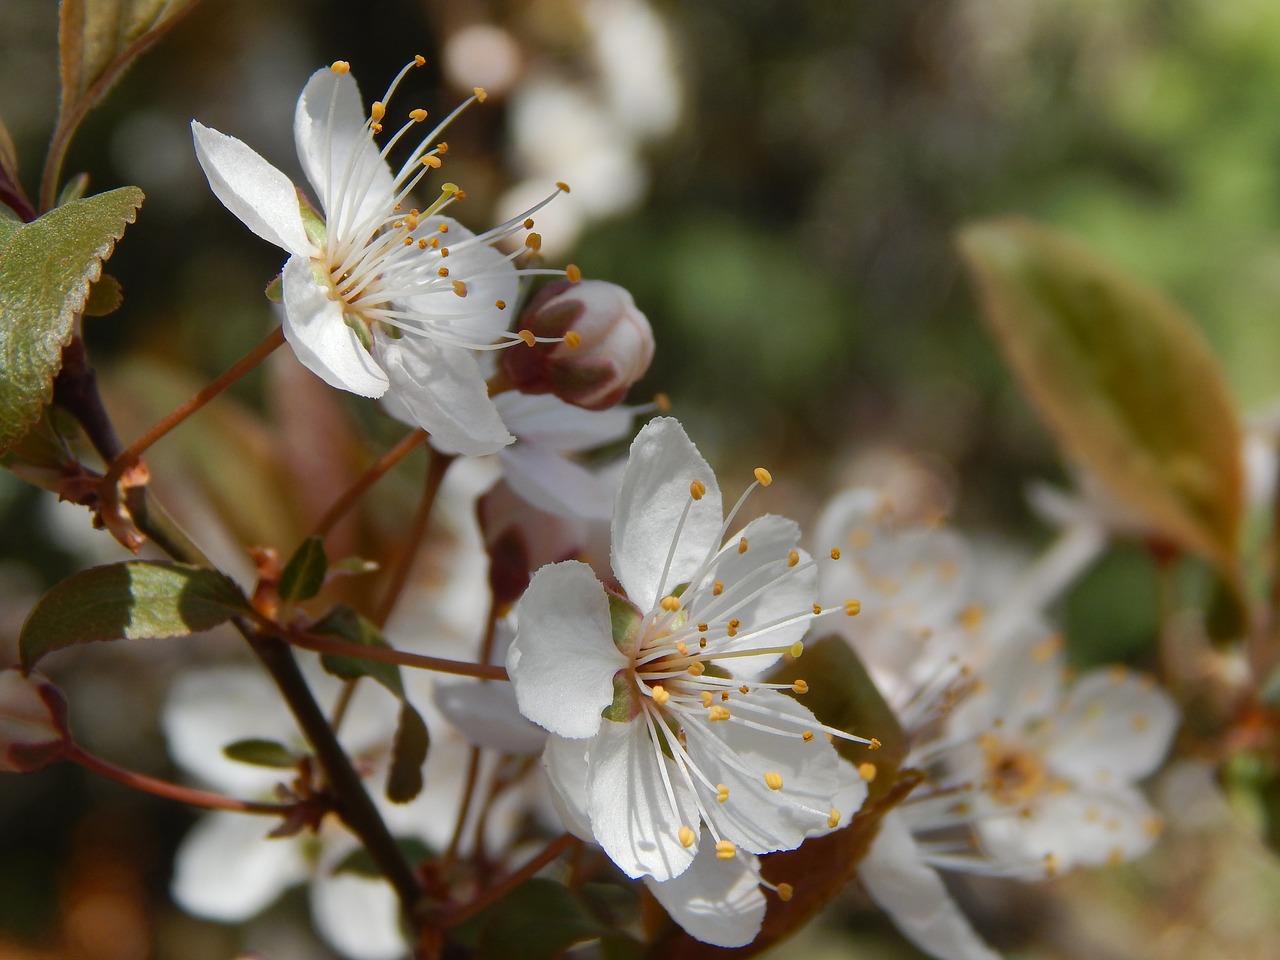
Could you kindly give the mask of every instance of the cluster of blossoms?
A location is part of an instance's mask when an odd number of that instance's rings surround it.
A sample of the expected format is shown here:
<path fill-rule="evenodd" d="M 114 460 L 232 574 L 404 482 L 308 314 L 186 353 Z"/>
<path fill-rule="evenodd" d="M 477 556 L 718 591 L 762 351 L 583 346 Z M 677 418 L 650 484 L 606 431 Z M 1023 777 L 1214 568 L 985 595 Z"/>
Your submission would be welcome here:
<path fill-rule="evenodd" d="M 216 196 L 255 233 L 289 253 L 279 281 L 283 335 L 302 364 L 333 387 L 380 401 L 388 414 L 424 431 L 446 457 L 490 457 L 484 477 L 465 473 L 453 517 L 464 528 L 450 560 L 450 600 L 483 616 L 429 650 L 433 656 L 484 661 L 484 682 L 434 683 L 417 673 L 401 694 L 425 712 L 432 735 L 424 790 L 408 804 L 376 803 L 388 828 L 452 862 L 469 853 L 517 870 L 519 839 L 561 829 L 598 848 L 625 877 L 641 881 L 686 933 L 715 946 L 740 947 L 756 939 L 771 903 L 786 903 L 806 878 L 776 875 L 764 858 L 849 826 L 865 805 L 875 765 L 845 758 L 880 747 L 876 730 L 849 730 L 822 720 L 804 705 L 810 682 L 799 675 L 806 637 L 833 632 L 848 640 L 903 729 L 914 789 L 892 809 L 875 811 L 878 830 L 857 872 L 863 887 L 921 949 L 947 960 L 994 956 L 951 900 L 937 869 L 1024 878 L 1131 859 L 1149 848 L 1160 821 L 1135 785 L 1162 761 L 1178 719 L 1170 699 L 1149 681 L 1122 669 L 1094 671 L 1067 684 L 1061 647 L 1043 612 L 1105 543 L 1101 529 L 1079 526 L 990 605 L 962 540 L 948 529 L 899 517 L 885 493 L 859 488 L 835 498 L 817 525 L 822 549 L 806 552 L 798 524 L 769 514 L 733 528 L 748 495 L 773 481 L 765 468 L 726 515 L 715 474 L 676 420 L 657 416 L 638 430 L 625 459 L 589 468 L 575 457 L 629 437 L 635 419 L 661 407 L 620 405 L 653 359 L 653 332 L 627 292 L 537 264 L 533 215 L 569 187 L 558 183 L 536 207 L 487 232 L 475 234 L 448 215 L 465 192 L 449 181 L 421 208 L 409 199 L 449 152 L 441 133 L 476 94 L 422 137 L 427 112 L 412 109 L 380 146 L 391 97 L 418 57 L 366 111 L 345 62 L 314 73 L 298 101 L 294 125 L 298 156 L 316 204 L 243 142 L 193 122 L 196 153 Z M 263 842 L 260 822 L 218 811 L 197 824 L 178 855 L 174 896 L 189 911 L 228 922 L 250 918 L 290 885 L 309 879 L 316 927 L 336 949 L 359 960 L 393 960 L 407 950 L 392 889 L 347 868 L 359 843 L 312 802 L 326 786 L 306 765 L 292 784 L 223 755 L 226 742 L 277 736 L 306 758 L 265 677 L 233 668 L 194 672 L 178 680 L 164 720 L 175 759 L 204 784 L 240 795 L 295 801 L 295 812 Z M 0 735 L 8 770 L 33 768 L 68 749 L 62 703 L 40 680 L 0 673 Z M 401 705 L 370 685 L 345 688 L 316 669 L 308 682 L 341 703 L 341 743 L 370 784 L 388 780 Z M 420 624 L 442 620 L 439 606 L 393 617 L 387 631 L 402 651 L 425 651 Z M 531 277 L 554 275 L 520 307 Z M 408 154 L 396 169 L 387 158 L 402 142 Z M 480 813 L 462 798 L 488 796 Z"/>

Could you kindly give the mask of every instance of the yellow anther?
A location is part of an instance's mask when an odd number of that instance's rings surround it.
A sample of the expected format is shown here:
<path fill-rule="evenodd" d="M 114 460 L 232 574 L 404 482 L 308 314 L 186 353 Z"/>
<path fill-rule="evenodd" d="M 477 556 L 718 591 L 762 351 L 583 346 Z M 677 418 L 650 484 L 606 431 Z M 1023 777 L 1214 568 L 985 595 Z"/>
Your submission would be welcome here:
<path fill-rule="evenodd" d="M 665 413 L 669 411 L 671 406 L 669 397 L 664 393 L 661 392 L 654 395 L 653 402 L 659 413 Z"/>
<path fill-rule="evenodd" d="M 428 113 L 425 109 L 417 108 L 410 111 L 409 115 L 412 121 L 419 123 L 425 121 L 428 117 Z"/>
<path fill-rule="evenodd" d="M 827 822 L 829 828 L 834 829 L 838 826 L 841 820 L 841 814 L 836 808 L 832 807 L 830 810 Z"/>
<path fill-rule="evenodd" d="M 787 563 L 788 567 L 794 567 L 799 564 L 800 556 L 797 550 L 791 549 L 788 554 Z"/>
<path fill-rule="evenodd" d="M 861 602 L 856 599 L 850 599 L 845 601 L 844 608 L 846 615 L 851 616 L 855 616 L 859 614 L 861 610 Z"/>
<path fill-rule="evenodd" d="M 426 58 L 421 55 L 415 55 L 413 59 L 416 67 L 420 67 L 424 66 L 426 62 Z"/>
<path fill-rule="evenodd" d="M 709 623 L 698 623 L 697 628 L 700 633 L 706 633 L 709 628 Z"/>
<path fill-rule="evenodd" d="M 467 294 L 467 288 L 465 282 L 458 280 L 452 282 L 452 287 L 455 294 L 460 297 L 465 297 Z"/>
<path fill-rule="evenodd" d="M 772 482 L 772 477 L 770 472 L 764 467 L 757 467 L 754 471 L 755 479 L 763 486 L 768 487 Z"/>
<path fill-rule="evenodd" d="M 714 698 L 712 692 L 703 690 L 700 695 L 702 702 L 704 708 L 710 708 Z"/>
<path fill-rule="evenodd" d="M 794 895 L 794 890 L 791 884 L 783 882 L 776 885 L 776 893 L 779 899 L 784 902 L 790 901 Z"/>
<path fill-rule="evenodd" d="M 414 241 L 412 237 L 405 237 L 403 241 L 403 246 L 410 246 L 414 245 Z"/>
<path fill-rule="evenodd" d="M 652 690 L 652 695 L 653 699 L 657 705 L 662 706 L 666 704 L 670 698 L 670 693 L 660 685 L 655 684 Z"/>
<path fill-rule="evenodd" d="M 442 155 L 447 153 L 449 150 L 449 144 L 445 141 L 440 141 L 434 148 L 437 153 Z"/>
<path fill-rule="evenodd" d="M 961 613 L 960 618 L 961 622 L 966 629 L 974 633 L 981 628 L 984 618 L 984 612 L 981 606 L 974 604 L 970 604 L 965 607 Z"/>
<path fill-rule="evenodd" d="M 660 605 L 666 612 L 675 612 L 679 610 L 681 605 L 679 598 L 673 595 L 668 595 L 661 600 Z"/>
<path fill-rule="evenodd" d="M 535 345 L 537 339 L 531 330 L 523 329 L 517 333 L 518 338 L 522 340 L 527 345 L 531 347 Z"/>
<path fill-rule="evenodd" d="M 715 847 L 717 859 L 724 860 L 732 860 L 736 855 L 736 847 L 731 841 L 725 840 L 721 840 L 716 843 Z"/>
<path fill-rule="evenodd" d="M 704 483 L 698 479 L 693 479 L 690 484 L 690 495 L 696 501 L 700 501 L 705 494 L 707 489 Z M 701 628 L 705 630 L 705 627 Z"/>
<path fill-rule="evenodd" d="M 720 696 L 721 700 L 727 702 L 730 698 L 730 694 L 726 691 L 721 691 Z"/>
<path fill-rule="evenodd" d="M 867 782 L 873 782 L 877 773 L 877 768 L 873 763 L 865 762 L 858 765 L 858 771 L 861 778 Z"/>
<path fill-rule="evenodd" d="M 726 632 L 728 637 L 731 638 L 735 637 L 740 626 L 740 622 L 737 618 L 730 620 L 726 627 Z"/>
<path fill-rule="evenodd" d="M 443 247 L 439 247 L 439 253 L 442 258 L 447 258 L 450 254 L 449 248 L 441 246 Z"/>
<path fill-rule="evenodd" d="M 750 687 L 746 684 L 742 684 L 738 689 L 741 694 L 746 695 L 750 693 Z"/>
<path fill-rule="evenodd" d="M 370 122 L 370 130 L 375 134 L 381 133 L 383 129 L 383 124 L 375 122 Z"/>
<path fill-rule="evenodd" d="M 485 89 L 481 87 L 473 87 L 473 94 L 478 102 L 483 103 L 487 100 L 487 93 Z"/>
<path fill-rule="evenodd" d="M 449 269 L 444 267 L 440 267 L 437 272 L 439 277 L 444 278 L 449 276 Z"/>
<path fill-rule="evenodd" d="M 688 656 L 688 649 L 686 644 L 682 642 L 677 642 L 676 645 L 677 652 L 682 656 Z"/>
<path fill-rule="evenodd" d="M 542 239 L 540 234 L 534 232 L 527 235 L 524 242 L 526 248 L 534 252 L 540 251 Z"/>
<path fill-rule="evenodd" d="M 709 708 L 708 721 L 713 722 L 729 720 L 731 716 L 730 711 L 722 705 L 715 705 Z"/>
<path fill-rule="evenodd" d="M 449 233 L 449 224 L 445 223 L 441 223 L 437 228 L 440 233 Z"/>
<path fill-rule="evenodd" d="M 723 593 L 724 587 L 724 582 L 718 579 L 713 582 L 713 596 L 719 596 Z"/>
<path fill-rule="evenodd" d="M 696 661 L 687 668 L 687 672 L 692 676 L 697 677 L 702 676 L 705 672 L 706 667 L 704 663 L 700 661 Z"/>
<path fill-rule="evenodd" d="M 501 310 L 505 310 L 507 305 L 505 300 L 499 299 L 494 302 L 496 309 Z"/>
<path fill-rule="evenodd" d="M 523 221 L 523 225 L 525 229 L 532 229 L 535 223 L 534 218 L 527 218 Z"/>
<path fill-rule="evenodd" d="M 688 825 L 682 825 L 678 832 L 678 838 L 683 847 L 690 848 L 696 841 L 697 837 L 694 831 Z"/>
<path fill-rule="evenodd" d="M 797 694 L 803 695 L 809 691 L 809 685 L 804 679 L 796 679 L 791 686 L 792 691 Z"/>
<path fill-rule="evenodd" d="M 566 277 L 571 283 L 577 283 L 581 281 L 582 275 L 580 268 L 573 264 L 568 264 L 565 269 Z"/>
<path fill-rule="evenodd" d="M 802 641 L 796 641 L 790 648 L 789 652 L 792 657 L 796 659 L 800 658 L 803 654 L 804 650 L 804 645 Z"/>
<path fill-rule="evenodd" d="M 419 249 L 424 250 L 428 248 L 429 244 L 426 239 L 420 239 L 416 242 Z"/>
<path fill-rule="evenodd" d="M 729 789 L 726 784 L 716 784 L 717 794 L 716 799 L 718 803 L 726 803 L 729 797 Z"/>
<path fill-rule="evenodd" d="M 564 337 L 564 342 L 567 348 L 572 350 L 577 349 L 581 346 L 583 341 L 581 335 L 578 331 L 572 330 L 566 333 Z"/>
<path fill-rule="evenodd" d="M 422 166 L 434 169 L 439 169 L 442 165 L 442 161 L 435 155 L 428 154 L 423 156 L 421 159 Z"/>
<path fill-rule="evenodd" d="M 801 736 L 803 741 L 807 743 L 813 741 L 814 735 L 812 731 L 804 731 Z"/>
<path fill-rule="evenodd" d="M 836 547 L 832 547 L 830 551 L 830 556 L 832 560 L 839 560 L 841 556 L 840 548 Z"/>
<path fill-rule="evenodd" d="M 812 606 L 812 613 L 816 616 L 821 614 L 823 609 L 820 604 L 814 603 Z"/>
<path fill-rule="evenodd" d="M 776 791 L 780 790 L 783 785 L 783 777 L 778 773 L 773 771 L 765 772 L 764 780 L 769 789 Z"/>
<path fill-rule="evenodd" d="M 372 104 L 370 114 L 372 120 L 376 123 L 381 121 L 385 116 L 385 104 L 381 101 L 374 101 Z"/>
<path fill-rule="evenodd" d="M 557 181 L 555 185 L 562 191 L 566 193 L 566 194 L 571 192 L 568 184 L 562 181 Z"/>
<path fill-rule="evenodd" d="M 436 249 L 440 246 L 440 242 L 438 238 L 433 237 L 429 241 L 429 245 L 432 249 Z"/>
<path fill-rule="evenodd" d="M 882 748 L 882 743 L 878 739 L 873 737 L 870 740 L 867 746 L 869 750 L 874 750 Z"/>
<path fill-rule="evenodd" d="M 343 75 L 349 73 L 350 69 L 349 61 L 338 60 L 333 63 L 330 68 L 334 74 Z"/>
<path fill-rule="evenodd" d="M 699 637 L 699 645 L 700 649 L 705 649 L 708 644 L 707 637 Z"/>
<path fill-rule="evenodd" d="M 748 549 L 748 541 L 746 537 L 741 537 L 738 544 L 738 554 L 744 554 Z"/>

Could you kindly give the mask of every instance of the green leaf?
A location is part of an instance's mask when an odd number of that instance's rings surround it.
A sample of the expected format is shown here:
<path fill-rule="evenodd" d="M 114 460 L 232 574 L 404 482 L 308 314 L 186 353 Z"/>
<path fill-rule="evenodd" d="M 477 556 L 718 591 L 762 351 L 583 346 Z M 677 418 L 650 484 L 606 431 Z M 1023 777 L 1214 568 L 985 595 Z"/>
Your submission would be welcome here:
<path fill-rule="evenodd" d="M 68 179 L 59 194 L 55 206 L 62 206 L 73 201 L 81 199 L 86 195 L 89 185 L 89 179 L 88 174 L 81 172 Z"/>
<path fill-rule="evenodd" d="M 230 759 L 251 765 L 281 769 L 287 769 L 296 766 L 300 758 L 298 754 L 279 742 L 263 739 L 252 738 L 234 742 L 224 747 L 222 752 Z"/>
<path fill-rule="evenodd" d="M 123 294 L 121 285 L 115 278 L 103 272 L 98 280 L 91 285 L 83 311 L 84 316 L 107 316 L 119 309 L 123 301 Z"/>
<path fill-rule="evenodd" d="M 1230 392 L 1213 354 L 1192 321 L 1167 296 L 1137 280 L 1075 240 L 1032 222 L 1010 218 L 975 223 L 961 231 L 960 247 L 977 286 L 982 311 L 1021 386 L 1067 455 L 1089 469 L 1115 498 L 1138 515 L 1164 540 L 1214 559 L 1232 584 L 1239 583 L 1237 551 L 1243 506 L 1240 427 Z"/>
<path fill-rule="evenodd" d="M 308 629 L 310 633 L 338 638 L 352 644 L 385 648 L 390 646 L 376 626 L 348 606 L 341 605 L 334 608 Z M 325 671 L 341 679 L 348 680 L 370 677 L 380 683 L 398 698 L 404 700 L 404 690 L 398 666 L 349 656 L 326 654 L 320 658 Z"/>
<path fill-rule="evenodd" d="M 312 536 L 303 541 L 287 563 L 282 573 L 279 585 L 279 593 L 282 600 L 293 601 L 310 599 L 318 593 L 323 585 L 328 568 L 328 564 L 323 538 L 316 536 Z"/>
<path fill-rule="evenodd" d="M 508 960 L 514 956 L 524 960 L 552 960 L 573 945 L 615 933 L 594 916 L 576 895 L 556 881 L 533 877 L 492 907 L 480 914 L 474 921 L 480 930 L 477 955 L 480 960 Z"/>
<path fill-rule="evenodd" d="M 58 167 L 67 144 L 84 116 L 99 101 L 133 61 L 167 32 L 181 16 L 194 7 L 196 0 L 61 0 L 59 12 L 59 41 L 61 92 L 58 117 L 49 156 Z M 55 191 L 51 178 L 52 170 L 46 170 L 47 183 L 41 194 L 50 199 Z"/>
<path fill-rule="evenodd" d="M 393 803 L 408 803 L 420 794 L 425 784 L 422 771 L 426 759 L 430 741 L 428 729 L 421 715 L 405 700 L 402 704 L 399 720 L 393 743 L 392 758 L 386 786 L 386 797 Z"/>
<path fill-rule="evenodd" d="M 345 656 L 326 654 L 321 657 L 322 666 L 331 674 L 345 680 L 355 680 L 366 676 L 374 679 L 399 699 L 402 705 L 393 746 L 391 768 L 388 775 L 386 795 L 393 803 L 407 803 L 420 793 L 424 784 L 422 772 L 430 742 L 428 730 L 421 716 L 407 699 L 399 668 L 395 665 Z M 376 626 L 347 606 L 337 606 L 309 628 L 310 633 L 337 637 L 353 644 L 383 647 L 389 646 Z"/>
<path fill-rule="evenodd" d="M 24 623 L 18 640 L 24 670 L 30 670 L 46 653 L 76 644 L 123 639 L 158 639 L 182 636 L 207 630 L 251 609 L 239 587 L 225 575 L 207 568 L 167 562 L 130 561 L 84 570 L 59 583 L 39 600 Z"/>
<path fill-rule="evenodd" d="M 359 846 L 331 869 L 332 874 L 350 873 L 359 876 L 377 880 L 383 879 L 384 875 L 367 849 Z M 411 864 L 419 864 L 434 858 L 437 854 L 426 844 L 417 837 L 396 837 L 396 845 Z"/>
<path fill-rule="evenodd" d="M 61 366 L 61 350 L 71 338 L 74 316 L 84 308 L 90 284 L 101 275 L 101 262 L 109 256 L 128 223 L 132 223 L 144 196 L 136 187 L 126 187 L 64 205 L 26 225 L 0 217 L 0 454 L 6 452 L 34 423 L 51 397 L 53 381 Z"/>

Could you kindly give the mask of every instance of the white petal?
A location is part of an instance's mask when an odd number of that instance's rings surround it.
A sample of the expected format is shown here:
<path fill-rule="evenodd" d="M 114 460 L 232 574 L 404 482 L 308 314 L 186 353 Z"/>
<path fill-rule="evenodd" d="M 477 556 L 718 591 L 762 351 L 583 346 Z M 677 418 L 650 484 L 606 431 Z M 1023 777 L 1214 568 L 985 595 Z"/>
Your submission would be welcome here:
<path fill-rule="evenodd" d="M 542 759 L 545 772 L 552 789 L 551 794 L 553 805 L 565 829 L 587 842 L 596 843 L 588 811 L 587 785 L 589 741 L 580 739 L 572 740 L 554 736 L 546 737 L 546 744 Z"/>
<path fill-rule="evenodd" d="M 1032 622 L 1020 626 L 1017 637 L 1007 641 L 991 653 L 990 659 L 974 673 L 981 682 L 972 694 L 963 698 L 950 717 L 950 733 L 956 737 L 980 735 L 998 722 L 1010 736 L 1019 737 L 1025 729 L 1036 725 L 1054 712 L 1061 701 L 1064 664 L 1056 636 L 1041 624 Z"/>
<path fill-rule="evenodd" d="M 366 397 L 380 397 L 388 389 L 388 378 L 345 321 L 343 305 L 330 297 L 330 287 L 315 276 L 311 260 L 295 255 L 286 264 L 283 271 L 284 333 L 298 359 L 310 370 L 330 385 Z"/>
<path fill-rule="evenodd" d="M 660 883 L 645 877 L 646 886 L 668 913 L 688 934 L 705 943 L 728 948 L 744 946 L 752 942 L 760 931 L 767 905 L 756 875 L 751 868 L 757 865 L 754 856 L 722 861 L 716 857 L 714 842 L 703 832 L 697 855 L 688 869 L 673 879 Z"/>
<path fill-rule="evenodd" d="M 571 518 L 607 520 L 611 517 L 615 490 L 613 485 L 604 481 L 597 473 L 567 459 L 552 449 L 528 445 L 520 440 L 500 453 L 505 478 L 512 489 L 531 505 L 553 515 Z"/>
<path fill-rule="evenodd" d="M 870 898 L 887 913 L 902 933 L 919 948 L 939 960 L 999 960 L 999 955 L 984 943 L 951 898 L 938 874 L 924 861 L 906 826 L 893 810 L 883 817 L 873 845 L 858 867 L 859 877 Z"/>
<path fill-rule="evenodd" d="M 625 723 L 602 721 L 600 731 L 590 745 L 588 757 L 588 806 L 593 834 L 606 853 L 623 872 L 634 879 L 647 875 L 662 882 L 685 872 L 697 851 L 683 847 L 678 838 L 682 825 L 697 830 L 699 819 L 693 796 L 675 771 L 673 764 L 662 755 L 641 719 Z M 673 789 L 669 797 L 660 770 L 665 766 Z"/>
<path fill-rule="evenodd" d="M 591 449 L 618 440 L 630 432 L 637 408 L 620 406 L 598 411 L 588 410 L 569 404 L 552 394 L 535 395 L 508 390 L 495 398 L 500 414 L 510 430 L 522 440 L 558 451 L 573 452 Z"/>
<path fill-rule="evenodd" d="M 464 349 L 444 346 L 421 338 L 390 339 L 380 332 L 375 337 L 376 352 L 392 383 L 384 402 L 392 414 L 426 430 L 432 435 L 433 445 L 445 452 L 475 457 L 495 452 L 514 440 L 503 424 L 489 395 L 484 377 L 473 355 Z"/>
<path fill-rule="evenodd" d="M 213 811 L 198 821 L 182 842 L 176 857 L 172 891 L 175 900 L 188 912 L 222 922 L 234 922 L 249 918 L 270 904 L 288 887 L 303 881 L 309 873 L 297 838 L 268 839 L 266 835 L 278 823 L 271 818 Z"/>
<path fill-rule="evenodd" d="M 513 754 L 536 754 L 541 751 L 547 737 L 546 731 L 520 715 L 512 684 L 500 682 L 482 683 L 442 683 L 435 686 L 434 696 L 436 704 L 448 720 L 474 745 Z"/>
<path fill-rule="evenodd" d="M 654 609 L 660 597 L 691 577 L 710 553 L 718 547 L 723 517 L 720 491 L 714 474 L 677 420 L 660 416 L 644 426 L 632 444 L 629 459 L 616 499 L 612 529 L 612 566 L 629 598 L 642 610 Z M 686 506 L 690 501 L 690 483 L 696 479 L 704 484 L 707 490 L 700 501 L 693 502 L 682 527 L 678 527 Z M 664 572 L 678 528 L 681 534 L 664 581 Z"/>
<path fill-rule="evenodd" d="M 613 703 L 613 676 L 629 663 L 612 641 L 611 621 L 605 591 L 586 563 L 567 561 L 539 569 L 517 606 L 518 627 L 506 663 L 522 714 L 561 737 L 580 738 L 593 736 L 602 724 L 601 711 Z"/>
<path fill-rule="evenodd" d="M 1166 756 L 1178 723 L 1178 712 L 1169 696 L 1150 681 L 1120 668 L 1095 670 L 1081 678 L 1068 694 L 1053 734 L 1053 742 L 1046 756 L 1052 769 L 1091 787 L 1136 781 L 1152 773 Z"/>
<path fill-rule="evenodd" d="M 340 953 L 355 960 L 398 960 L 408 955 L 408 948 L 400 927 L 398 902 L 392 888 L 383 881 L 346 872 L 335 874 L 322 868 L 310 886 L 312 916 L 318 931 L 324 939 Z"/>
<path fill-rule="evenodd" d="M 686 714 L 684 724 L 691 760 L 712 784 L 726 784 L 730 796 L 725 803 L 717 803 L 714 789 L 704 793 L 707 816 L 722 834 L 752 854 L 794 849 L 812 832 L 824 830 L 838 794 L 849 784 L 848 770 L 825 737 L 818 735 L 805 743 L 799 733 L 818 724 L 811 712 L 791 698 L 771 690 L 761 689 L 751 693 L 750 701 L 795 719 L 783 728 L 794 733 L 770 733 L 733 720 L 712 722 Z M 747 709 L 745 697 L 735 697 L 724 703 L 734 718 L 773 724 L 779 723 Z M 766 773 L 780 774 L 783 788 L 773 791 L 765 781 Z"/>
<path fill-rule="evenodd" d="M 716 647 L 727 651 L 768 647 L 787 647 L 804 636 L 811 624 L 807 618 L 757 633 L 759 627 L 798 614 L 808 614 L 817 595 L 817 568 L 805 565 L 810 557 L 799 550 L 800 562 L 794 569 L 786 565 L 788 552 L 797 546 L 801 534 L 795 521 L 767 514 L 751 522 L 730 540 L 746 538 L 749 548 L 743 553 L 732 546 L 720 556 L 707 574 L 704 582 L 721 581 L 725 586 L 719 598 L 702 590 L 690 608 L 689 619 L 699 621 L 710 619 L 707 610 L 718 611 L 716 620 L 731 616 L 741 620 L 738 638 Z M 752 677 L 761 673 L 778 660 L 780 653 L 734 660 L 725 662 L 735 677 Z M 769 589 L 748 603 L 738 603 L 736 597 L 745 598 L 767 583 Z"/>
<path fill-rule="evenodd" d="M 239 140 L 192 120 L 192 128 L 196 154 L 212 190 L 225 207 L 239 218 L 258 236 L 296 256 L 307 257 L 314 251 L 303 225 L 296 188 L 288 177 Z"/>
<path fill-rule="evenodd" d="M 1030 877 L 1045 876 L 1052 857 L 1053 872 L 1063 872 L 1076 865 L 1100 865 L 1128 861 L 1149 849 L 1159 832 L 1159 818 L 1139 792 L 1131 787 L 1117 787 L 1105 790 L 1079 790 L 1041 795 L 1031 807 L 1005 817 L 983 819 L 976 823 L 984 850 L 992 857 Z"/>
<path fill-rule="evenodd" d="M 295 143 L 304 172 L 315 189 L 329 221 L 329 227 L 350 234 L 364 224 L 363 234 L 371 234 L 391 207 L 394 188 L 392 175 L 365 125 L 366 115 L 355 79 L 349 74 L 338 74 L 326 67 L 312 74 L 299 99 L 295 113 Z"/>

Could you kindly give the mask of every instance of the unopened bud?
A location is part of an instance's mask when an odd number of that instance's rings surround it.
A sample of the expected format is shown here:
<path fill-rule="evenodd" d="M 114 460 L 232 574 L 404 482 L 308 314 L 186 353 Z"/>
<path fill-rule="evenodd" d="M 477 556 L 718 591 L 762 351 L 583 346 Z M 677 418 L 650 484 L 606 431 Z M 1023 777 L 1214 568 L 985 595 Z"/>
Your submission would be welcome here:
<path fill-rule="evenodd" d="M 561 281 L 547 285 L 531 300 L 519 323 L 540 338 L 567 338 L 569 342 L 540 343 L 528 350 L 517 346 L 502 352 L 506 375 L 520 391 L 532 394 L 553 393 L 564 401 L 586 409 L 603 410 L 619 404 L 631 386 L 645 374 L 653 357 L 654 343 L 651 326 L 625 289 L 601 280 L 583 280 L 576 283 Z"/>
<path fill-rule="evenodd" d="M 66 703 L 58 689 L 46 678 L 36 672 L 25 677 L 16 666 L 0 671 L 0 772 L 33 772 L 63 758 L 68 740 Z"/>

